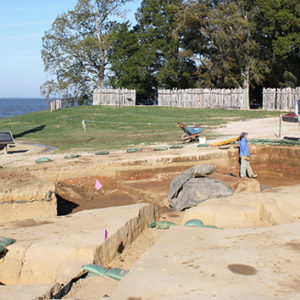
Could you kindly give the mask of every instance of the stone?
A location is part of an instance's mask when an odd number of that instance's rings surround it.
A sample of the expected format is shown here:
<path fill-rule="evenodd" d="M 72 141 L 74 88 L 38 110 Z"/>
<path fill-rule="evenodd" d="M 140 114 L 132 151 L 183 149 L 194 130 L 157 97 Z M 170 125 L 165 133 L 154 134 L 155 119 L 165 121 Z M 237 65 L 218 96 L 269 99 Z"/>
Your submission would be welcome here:
<path fill-rule="evenodd" d="M 219 180 L 212 179 L 203 177 L 205 178 L 196 178 L 188 180 L 183 186 L 177 198 L 172 198 L 169 202 L 174 211 L 180 211 L 197 205 L 202 202 L 212 198 L 217 198 L 231 196 L 234 192 L 231 187 L 227 184 Z"/>
<path fill-rule="evenodd" d="M 232 185 L 232 187 L 236 194 L 237 193 L 245 193 L 256 192 L 260 192 L 261 189 L 259 181 L 254 179 L 250 179 L 246 178 L 247 179 L 240 179 L 239 177 L 239 179 L 236 183 Z"/>
<path fill-rule="evenodd" d="M 178 194 L 184 184 L 190 179 L 197 177 L 206 176 L 213 173 L 216 169 L 216 165 L 200 164 L 195 166 L 188 169 L 179 175 L 174 179 L 173 180 L 170 185 L 170 190 L 168 196 L 168 200 L 170 200 L 175 197 L 177 197 Z"/>

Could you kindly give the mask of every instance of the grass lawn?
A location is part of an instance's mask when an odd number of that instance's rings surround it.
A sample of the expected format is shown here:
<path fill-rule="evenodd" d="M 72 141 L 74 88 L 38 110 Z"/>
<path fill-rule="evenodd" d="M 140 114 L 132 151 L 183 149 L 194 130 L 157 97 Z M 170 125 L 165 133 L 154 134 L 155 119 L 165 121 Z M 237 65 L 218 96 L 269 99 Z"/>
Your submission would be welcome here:
<path fill-rule="evenodd" d="M 117 149 L 134 147 L 142 143 L 146 145 L 163 142 L 176 143 L 177 139 L 182 136 L 183 131 L 175 126 L 175 120 L 190 125 L 203 125 L 209 128 L 220 126 L 230 121 L 235 121 L 256 118 L 272 117 L 279 116 L 280 112 L 248 111 L 213 109 L 188 109 L 180 108 L 150 107 L 145 106 L 137 107 L 117 107 L 83 106 L 77 107 L 64 108 L 53 112 L 47 111 L 42 111 L 4 119 L 0 119 L 0 131 L 11 131 L 15 139 L 23 141 L 53 146 L 57 148 L 55 152 L 67 152 L 71 150 L 86 151 L 95 151 Z M 85 135 L 81 124 L 83 119 L 86 121 L 87 129 Z M 213 137 L 208 131 L 205 135 L 208 139 Z"/>

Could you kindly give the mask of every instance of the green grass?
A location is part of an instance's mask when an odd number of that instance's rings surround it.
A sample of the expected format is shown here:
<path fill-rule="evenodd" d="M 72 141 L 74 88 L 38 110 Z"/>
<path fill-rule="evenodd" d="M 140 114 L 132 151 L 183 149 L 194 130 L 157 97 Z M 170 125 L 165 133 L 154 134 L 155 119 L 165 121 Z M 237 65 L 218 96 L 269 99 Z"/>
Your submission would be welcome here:
<path fill-rule="evenodd" d="M 11 131 L 16 140 L 42 144 L 56 147 L 58 152 L 67 152 L 71 150 L 86 151 L 95 151 L 117 149 L 136 146 L 142 143 L 146 145 L 163 142 L 174 143 L 184 133 L 181 129 L 176 127 L 175 120 L 188 124 L 205 125 L 209 128 L 219 126 L 228 122 L 256 118 L 272 117 L 279 116 L 280 112 L 249 111 L 211 109 L 187 109 L 141 106 L 143 107 L 117 107 L 83 106 L 81 107 L 73 107 L 60 109 L 54 112 L 46 111 L 37 112 L 9 118 L 0 119 L 0 131 Z M 85 119 L 87 126 L 87 133 L 85 136 L 81 123 Z M 208 138 L 212 137 L 209 132 L 205 135 Z"/>

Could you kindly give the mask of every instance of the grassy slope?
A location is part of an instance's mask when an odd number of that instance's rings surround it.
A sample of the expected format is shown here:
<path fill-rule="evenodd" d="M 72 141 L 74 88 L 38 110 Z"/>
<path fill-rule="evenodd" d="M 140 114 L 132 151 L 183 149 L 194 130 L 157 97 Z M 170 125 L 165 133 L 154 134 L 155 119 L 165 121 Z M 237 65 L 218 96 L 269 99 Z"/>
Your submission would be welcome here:
<path fill-rule="evenodd" d="M 58 148 L 56 151 L 66 152 L 70 150 L 94 150 L 115 149 L 129 147 L 142 143 L 149 144 L 159 142 L 176 142 L 177 138 L 184 134 L 182 130 L 176 127 L 174 121 L 178 121 L 189 124 L 204 125 L 211 127 L 217 126 L 225 123 L 229 121 L 278 116 L 280 112 L 249 111 L 205 109 L 186 109 L 155 107 L 115 107 L 86 106 L 80 107 L 63 108 L 54 112 L 46 111 L 37 112 L 9 118 L 0 119 L 0 131 L 11 130 L 16 140 L 20 140 L 30 142 L 54 146 Z M 84 134 L 81 124 L 82 120 L 86 120 L 87 128 L 87 135 Z M 208 131 L 206 137 L 211 137 Z"/>

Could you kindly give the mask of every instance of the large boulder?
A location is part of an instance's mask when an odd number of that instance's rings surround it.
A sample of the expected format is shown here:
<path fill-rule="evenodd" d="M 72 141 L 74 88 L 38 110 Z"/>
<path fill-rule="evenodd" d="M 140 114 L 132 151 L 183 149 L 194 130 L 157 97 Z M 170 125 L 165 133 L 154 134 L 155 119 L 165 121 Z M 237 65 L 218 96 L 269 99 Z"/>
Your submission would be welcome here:
<path fill-rule="evenodd" d="M 173 197 L 173 198 L 169 200 L 169 204 L 173 209 L 175 211 L 180 211 L 197 205 L 202 202 L 212 198 L 218 198 L 230 196 L 234 193 L 233 189 L 226 183 L 219 180 L 212 179 L 204 177 L 200 178 L 194 178 L 189 180 L 183 185 L 181 190 L 177 197 Z"/>
<path fill-rule="evenodd" d="M 168 196 L 168 201 L 170 202 L 172 198 L 176 198 L 183 185 L 189 180 L 193 178 L 206 176 L 211 174 L 215 172 L 217 166 L 213 165 L 204 164 L 200 164 L 195 166 L 188 169 L 179 175 L 171 182 L 170 186 L 170 190 Z"/>

